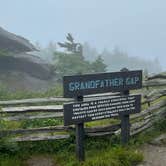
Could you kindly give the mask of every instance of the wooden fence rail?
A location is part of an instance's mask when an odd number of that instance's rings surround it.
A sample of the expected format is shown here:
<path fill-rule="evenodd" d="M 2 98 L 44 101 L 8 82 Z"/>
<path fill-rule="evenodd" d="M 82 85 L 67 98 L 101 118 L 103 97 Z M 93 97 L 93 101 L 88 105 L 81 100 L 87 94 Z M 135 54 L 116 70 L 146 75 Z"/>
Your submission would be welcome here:
<path fill-rule="evenodd" d="M 11 121 L 29 120 L 42 119 L 55 118 L 59 118 L 63 119 L 63 107 L 62 103 L 69 102 L 73 101 L 73 99 L 67 99 L 60 97 L 54 98 L 43 98 L 29 99 L 6 101 L 0 101 L 0 105 L 1 109 L 0 114 L 0 120 Z M 131 124 L 131 128 L 130 135 L 134 135 L 139 133 L 152 126 L 156 119 L 156 117 L 160 116 L 165 117 L 166 115 L 166 84 L 165 77 L 159 75 L 155 77 L 150 78 L 145 82 L 143 87 L 157 87 L 157 89 L 149 91 L 145 95 L 143 91 L 141 92 L 145 98 L 142 102 L 142 106 L 148 104 L 148 108 L 144 109 L 141 113 L 132 115 L 130 117 Z M 48 127 L 31 128 L 26 129 L 4 130 L 0 130 L 0 137 L 11 136 L 13 141 L 31 141 L 44 140 L 61 139 L 65 139 L 70 137 L 70 132 L 72 132 L 76 129 L 72 126 L 71 127 L 59 126 L 46 126 Z M 100 136 L 116 134 L 120 133 L 121 124 L 118 121 L 115 125 L 100 126 L 85 128 L 85 134 L 88 136 Z M 84 100 L 90 100 L 92 97 L 97 99 L 99 98 L 112 97 L 120 94 L 118 93 L 106 93 L 108 94 L 86 96 Z"/>

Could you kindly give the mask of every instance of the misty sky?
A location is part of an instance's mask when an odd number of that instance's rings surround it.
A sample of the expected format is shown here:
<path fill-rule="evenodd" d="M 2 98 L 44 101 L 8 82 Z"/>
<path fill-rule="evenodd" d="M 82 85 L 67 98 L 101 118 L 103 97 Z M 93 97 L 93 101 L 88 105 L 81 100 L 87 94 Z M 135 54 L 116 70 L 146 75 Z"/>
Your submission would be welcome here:
<path fill-rule="evenodd" d="M 99 51 L 107 47 L 111 51 L 116 45 L 131 56 L 139 56 L 148 59 L 148 58 L 153 59 L 157 56 L 164 70 L 166 70 L 166 0 L 0 0 L 0 26 L 10 31 L 23 36 L 33 42 L 38 41 L 45 47 L 49 41 L 64 41 L 66 33 L 70 32 L 81 42 L 89 42 L 93 47 L 97 47 Z"/>

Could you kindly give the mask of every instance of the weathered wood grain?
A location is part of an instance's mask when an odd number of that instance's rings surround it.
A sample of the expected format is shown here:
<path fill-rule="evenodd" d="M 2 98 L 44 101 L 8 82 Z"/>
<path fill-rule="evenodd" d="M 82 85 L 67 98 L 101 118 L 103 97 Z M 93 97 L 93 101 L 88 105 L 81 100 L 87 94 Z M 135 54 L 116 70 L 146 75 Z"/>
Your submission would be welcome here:
<path fill-rule="evenodd" d="M 63 110 L 63 105 L 49 105 L 45 106 L 25 106 L 21 107 L 23 106 L 19 107 L 5 107 L 1 108 L 0 114 L 1 113 L 18 113 L 33 112 L 62 112 Z"/>
<path fill-rule="evenodd" d="M 160 74 L 159 74 L 152 76 L 151 76 L 147 78 L 148 80 L 159 79 L 166 79 L 166 74 L 164 73 Z"/>
<path fill-rule="evenodd" d="M 0 105 L 3 106 L 17 105 L 24 104 L 42 104 L 52 102 L 52 103 L 59 102 L 68 102 L 73 101 L 73 99 L 69 99 L 60 97 L 54 97 L 56 98 L 49 97 L 51 98 L 38 98 L 26 99 L 14 100 L 4 101 L 0 101 Z"/>
<path fill-rule="evenodd" d="M 25 120 L 49 118 L 63 118 L 63 105 L 56 105 L 57 102 L 68 102 L 75 101 L 72 99 L 67 99 L 60 97 L 54 98 L 43 98 L 29 99 L 6 101 L 0 101 L 0 106 L 2 107 L 0 113 L 0 119 L 7 120 Z M 153 102 L 155 103 L 145 110 L 138 114 L 130 115 L 130 119 L 132 122 L 131 126 L 130 135 L 135 135 L 147 129 L 152 126 L 159 116 L 164 117 L 166 116 L 166 102 L 163 97 L 162 101 L 156 103 L 155 101 L 164 96 L 166 96 L 166 88 L 161 88 L 163 89 L 158 89 L 154 90 L 145 96 L 146 100 L 141 104 L 145 104 L 149 102 Z M 26 129 L 21 129 L 0 131 L 0 137 L 9 135 L 13 136 L 18 134 L 22 136 L 13 138 L 13 141 L 35 141 L 48 140 L 61 139 L 65 139 L 69 138 L 69 133 L 75 131 L 75 128 L 72 126 L 68 127 L 60 126 L 50 126 L 46 127 Z M 92 137 L 110 135 L 115 134 L 119 134 L 120 130 L 121 124 L 116 124 L 114 125 L 100 126 L 88 128 L 85 128 L 85 135 Z M 143 85 L 144 87 L 157 86 L 166 86 L 166 81 L 159 79 L 159 76 L 151 78 L 147 81 L 145 81 Z M 106 97 L 119 95 L 119 93 L 109 93 L 105 94 L 85 96 L 85 100 L 98 99 L 104 98 Z M 68 134 L 61 134 L 63 132 Z M 46 103 L 48 105 L 42 105 Z M 21 106 L 25 104 L 27 106 Z M 60 135 L 58 132 L 61 132 Z M 36 106 L 31 106 L 34 105 Z"/>
<path fill-rule="evenodd" d="M 164 101 L 162 101 L 158 103 L 157 104 L 152 106 L 145 110 L 140 112 L 141 113 L 131 115 L 130 118 L 132 120 L 136 120 L 134 119 L 140 118 L 144 116 L 152 113 L 152 111 L 159 109 L 166 106 L 166 102 Z"/>
<path fill-rule="evenodd" d="M 60 102 L 64 103 L 65 102 L 71 102 L 75 100 L 71 98 L 55 97 L 51 97 L 49 98 L 38 98 L 26 99 L 14 100 L 4 101 L 0 101 L 0 106 L 7 106 L 22 105 L 27 105 L 40 104 L 38 105 L 44 104 L 55 103 Z M 116 96 L 120 94 L 121 93 L 102 93 L 104 94 L 93 95 L 89 95 L 84 97 L 85 99 L 86 100 L 87 100 L 93 97 L 94 98 L 99 98 L 103 97 Z"/>
<path fill-rule="evenodd" d="M 63 112 L 54 112 L 56 113 L 52 112 L 45 112 L 47 113 L 42 112 L 42 113 L 34 115 L 32 115 L 28 113 L 29 114 L 24 113 L 20 114 L 21 113 L 17 114 L 12 115 L 14 114 L 7 114 L 6 116 L 4 115 L 5 116 L 0 116 L 0 120 L 10 121 L 14 121 L 27 120 L 42 119 L 57 118 L 55 119 L 62 118 L 63 118 Z"/>
<path fill-rule="evenodd" d="M 12 141 L 16 142 L 31 141 L 39 141 L 50 140 L 54 140 L 59 139 L 57 140 L 62 139 L 66 139 L 70 137 L 70 135 L 52 135 L 54 136 L 46 135 L 40 135 L 36 136 L 38 135 L 34 136 L 36 135 L 32 136 L 33 135 L 29 136 L 23 136 L 12 138 Z"/>
<path fill-rule="evenodd" d="M 155 87 L 166 86 L 166 80 L 150 80 L 148 81 L 144 81 L 143 83 L 143 87 Z"/>
<path fill-rule="evenodd" d="M 11 134 L 15 135 L 16 134 L 23 134 L 32 133 L 30 134 L 37 133 L 44 133 L 59 132 L 68 132 L 73 130 L 75 129 L 71 127 L 59 126 L 51 126 L 49 127 L 33 128 L 28 129 L 24 129 L 10 130 L 1 131 L 1 135 L 4 136 L 10 135 Z"/>

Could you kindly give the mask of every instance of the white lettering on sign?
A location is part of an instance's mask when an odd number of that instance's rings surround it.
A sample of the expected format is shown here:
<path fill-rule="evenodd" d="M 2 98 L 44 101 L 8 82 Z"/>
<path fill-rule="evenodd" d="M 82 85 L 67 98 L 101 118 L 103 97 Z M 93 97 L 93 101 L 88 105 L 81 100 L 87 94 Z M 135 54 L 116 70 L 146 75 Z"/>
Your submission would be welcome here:
<path fill-rule="evenodd" d="M 124 84 L 124 79 L 120 77 L 119 77 L 112 79 L 96 80 L 91 80 L 83 82 L 80 81 L 79 83 L 79 81 L 75 82 L 70 82 L 69 85 L 69 91 L 75 91 L 89 89 L 94 89 L 101 88 L 110 87 L 114 87 L 123 86 Z"/>
<path fill-rule="evenodd" d="M 136 112 L 136 102 L 140 102 L 140 95 L 135 95 L 133 96 L 124 96 L 106 99 L 91 101 L 79 103 L 69 104 L 71 106 L 69 110 L 67 110 L 65 111 L 69 113 L 67 118 L 71 121 L 74 120 L 74 121 L 78 121 L 82 119 L 87 119 L 88 117 L 88 121 L 95 120 L 103 119 L 117 116 L 122 113 L 127 112 L 134 113 L 135 110 Z"/>

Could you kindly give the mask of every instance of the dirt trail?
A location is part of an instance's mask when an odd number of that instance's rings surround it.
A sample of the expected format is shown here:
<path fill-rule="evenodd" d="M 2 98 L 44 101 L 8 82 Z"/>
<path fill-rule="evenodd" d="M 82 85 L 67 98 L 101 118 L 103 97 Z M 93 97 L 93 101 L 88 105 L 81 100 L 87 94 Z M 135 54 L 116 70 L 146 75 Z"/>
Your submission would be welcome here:
<path fill-rule="evenodd" d="M 143 151 L 144 158 L 144 162 L 138 165 L 139 166 L 166 166 L 166 134 L 164 134 L 160 136 L 154 140 L 149 144 L 145 144 L 141 149 L 142 153 Z"/>
<path fill-rule="evenodd" d="M 142 150 L 142 151 L 144 155 L 144 161 L 143 163 L 138 165 L 139 166 L 166 166 L 166 147 L 159 146 L 147 144 L 147 145 L 144 146 Z"/>
<path fill-rule="evenodd" d="M 52 158 L 48 156 L 35 156 L 31 157 L 31 158 L 27 160 L 26 165 L 29 166 L 56 166 L 55 163 L 54 163 Z"/>

